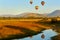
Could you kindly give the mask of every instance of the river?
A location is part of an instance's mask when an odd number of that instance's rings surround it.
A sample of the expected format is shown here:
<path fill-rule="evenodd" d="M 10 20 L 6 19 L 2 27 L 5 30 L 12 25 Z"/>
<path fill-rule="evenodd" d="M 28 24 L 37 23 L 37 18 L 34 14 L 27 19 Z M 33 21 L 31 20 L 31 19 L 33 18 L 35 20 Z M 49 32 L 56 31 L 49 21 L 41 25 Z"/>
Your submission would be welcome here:
<path fill-rule="evenodd" d="M 32 38 L 28 37 L 27 38 L 19 39 L 18 40 L 51 40 L 51 36 L 52 37 L 57 35 L 57 32 L 56 32 L 51 29 L 47 30 L 41 31 L 43 32 L 37 35 L 32 36 Z M 45 38 L 43 39 L 41 37 L 42 34 L 46 35 L 45 36 Z M 15 40 L 16 40 L 16 39 L 15 38 Z"/>

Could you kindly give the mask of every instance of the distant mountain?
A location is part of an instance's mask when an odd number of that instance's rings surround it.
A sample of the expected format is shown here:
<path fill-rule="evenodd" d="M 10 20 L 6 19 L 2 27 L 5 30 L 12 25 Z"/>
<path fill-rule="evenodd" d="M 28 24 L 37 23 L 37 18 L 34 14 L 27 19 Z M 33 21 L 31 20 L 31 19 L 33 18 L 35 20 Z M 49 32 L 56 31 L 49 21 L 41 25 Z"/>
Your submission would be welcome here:
<path fill-rule="evenodd" d="M 60 16 L 60 10 L 55 10 L 55 11 L 47 15 L 47 16 L 51 17 L 55 17 Z"/>
<path fill-rule="evenodd" d="M 45 15 L 44 14 L 32 13 L 22 13 L 24 14 L 15 15 L 18 17 L 44 17 Z"/>
<path fill-rule="evenodd" d="M 41 14 L 35 13 L 21 13 L 23 14 L 13 15 L 0 15 L 0 17 L 24 17 L 22 18 L 31 17 L 42 17 L 47 16 L 45 14 Z"/>
<path fill-rule="evenodd" d="M 6 14 L 4 15 L 0 15 L 0 17 L 13 17 L 15 16 L 10 14 Z"/>

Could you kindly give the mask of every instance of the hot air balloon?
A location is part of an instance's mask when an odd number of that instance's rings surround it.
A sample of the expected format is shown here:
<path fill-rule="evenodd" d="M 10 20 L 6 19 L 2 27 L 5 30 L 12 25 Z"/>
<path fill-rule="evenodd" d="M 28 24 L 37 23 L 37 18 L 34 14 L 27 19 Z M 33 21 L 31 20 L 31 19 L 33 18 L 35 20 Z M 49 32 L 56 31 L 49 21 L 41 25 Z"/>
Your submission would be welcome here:
<path fill-rule="evenodd" d="M 32 2 L 34 1 L 30 0 L 30 4 L 34 3 Z"/>
<path fill-rule="evenodd" d="M 31 38 L 32 38 L 32 36 L 28 36 Z"/>
<path fill-rule="evenodd" d="M 43 7 L 45 3 L 45 2 L 43 0 L 41 3 Z"/>
<path fill-rule="evenodd" d="M 44 39 L 45 37 L 44 33 L 43 35 L 42 33 L 41 38 Z"/>
<path fill-rule="evenodd" d="M 39 6 L 35 6 L 35 9 L 38 10 Z"/>

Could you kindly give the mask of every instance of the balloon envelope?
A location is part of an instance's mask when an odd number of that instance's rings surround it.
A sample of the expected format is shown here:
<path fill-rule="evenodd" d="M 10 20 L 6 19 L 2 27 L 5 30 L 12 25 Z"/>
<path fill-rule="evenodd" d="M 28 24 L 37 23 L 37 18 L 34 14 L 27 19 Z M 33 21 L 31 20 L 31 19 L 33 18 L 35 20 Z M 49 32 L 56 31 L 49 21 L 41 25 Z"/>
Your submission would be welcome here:
<path fill-rule="evenodd" d="M 43 7 L 45 3 L 45 2 L 43 0 L 41 3 Z"/>
<path fill-rule="evenodd" d="M 43 35 L 42 33 L 41 38 L 44 39 L 45 37 L 44 33 Z"/>
<path fill-rule="evenodd" d="M 30 4 L 34 3 L 33 2 L 33 0 L 30 0 Z"/>
<path fill-rule="evenodd" d="M 32 36 L 28 36 L 31 38 L 32 38 Z"/>
<path fill-rule="evenodd" d="M 38 10 L 39 6 L 35 6 L 35 9 Z"/>
<path fill-rule="evenodd" d="M 31 4 L 34 2 L 30 1 L 30 5 Z"/>

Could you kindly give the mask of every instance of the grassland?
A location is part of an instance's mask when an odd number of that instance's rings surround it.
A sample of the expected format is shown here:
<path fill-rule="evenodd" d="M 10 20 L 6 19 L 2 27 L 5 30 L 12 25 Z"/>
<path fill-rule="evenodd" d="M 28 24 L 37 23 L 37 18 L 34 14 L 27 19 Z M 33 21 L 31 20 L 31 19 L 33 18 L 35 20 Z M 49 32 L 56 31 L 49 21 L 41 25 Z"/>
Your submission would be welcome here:
<path fill-rule="evenodd" d="M 48 23 L 50 23 L 51 22 L 51 20 L 47 20 L 50 19 L 49 17 L 48 19 L 42 18 L 41 19 L 0 19 L 0 40 L 4 40 L 4 39 L 6 40 L 7 39 L 9 40 L 9 39 L 14 39 L 14 38 L 24 38 L 24 37 L 28 37 L 28 36 L 36 35 L 36 34 L 40 33 L 42 30 L 45 30 L 45 29 L 51 29 L 52 28 L 52 26 L 50 26 Z M 48 25 L 46 25 L 47 23 Z M 53 28 L 54 28 L 54 27 Z"/>

